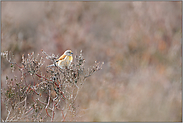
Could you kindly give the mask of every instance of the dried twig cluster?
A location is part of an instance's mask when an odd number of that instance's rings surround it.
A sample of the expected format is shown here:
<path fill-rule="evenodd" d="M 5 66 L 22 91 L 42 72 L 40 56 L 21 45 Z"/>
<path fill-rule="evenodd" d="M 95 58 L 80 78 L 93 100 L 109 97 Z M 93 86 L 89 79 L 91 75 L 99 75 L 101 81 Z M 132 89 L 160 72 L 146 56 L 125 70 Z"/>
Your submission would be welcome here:
<path fill-rule="evenodd" d="M 7 51 L 2 53 L 1 52 L 1 56 L 5 58 L 11 64 L 11 68 L 15 75 L 13 78 L 9 78 L 7 74 L 6 78 L 6 82 L 7 88 L 2 89 L 2 100 L 6 105 L 6 110 L 7 114 L 6 119 L 1 120 L 5 122 L 12 121 L 57 121 L 56 114 L 62 118 L 61 121 L 66 121 L 69 113 L 72 117 L 76 115 L 75 111 L 76 111 L 75 101 L 78 95 L 78 93 L 87 77 L 91 76 L 94 73 L 102 68 L 102 64 L 95 62 L 94 66 L 90 69 L 86 69 L 84 66 L 85 61 L 82 55 L 82 50 L 79 55 L 75 55 L 74 61 L 69 68 L 61 69 L 55 66 L 53 67 L 46 67 L 46 72 L 44 73 L 41 68 L 44 66 L 44 58 L 38 55 L 37 54 L 36 58 L 34 52 L 28 55 L 27 59 L 23 54 L 22 57 L 22 61 L 20 65 L 12 61 L 13 59 Z M 42 53 L 45 54 L 46 59 L 48 59 L 55 63 L 55 61 L 58 57 L 53 54 L 49 55 L 44 51 L 42 49 Z M 15 69 L 18 69 L 21 74 L 21 77 L 16 76 Z"/>

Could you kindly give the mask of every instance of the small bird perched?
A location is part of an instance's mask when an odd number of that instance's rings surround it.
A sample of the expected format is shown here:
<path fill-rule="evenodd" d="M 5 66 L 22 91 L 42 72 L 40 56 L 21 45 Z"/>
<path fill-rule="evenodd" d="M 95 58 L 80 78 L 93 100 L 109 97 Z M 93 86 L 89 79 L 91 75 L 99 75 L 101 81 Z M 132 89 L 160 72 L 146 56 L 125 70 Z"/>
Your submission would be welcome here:
<path fill-rule="evenodd" d="M 72 54 L 74 53 L 70 50 L 66 50 L 62 56 L 59 56 L 61 57 L 57 59 L 55 64 L 50 65 L 47 67 L 55 66 L 55 65 L 61 68 L 62 69 L 66 67 L 69 68 L 70 65 L 73 60 Z"/>

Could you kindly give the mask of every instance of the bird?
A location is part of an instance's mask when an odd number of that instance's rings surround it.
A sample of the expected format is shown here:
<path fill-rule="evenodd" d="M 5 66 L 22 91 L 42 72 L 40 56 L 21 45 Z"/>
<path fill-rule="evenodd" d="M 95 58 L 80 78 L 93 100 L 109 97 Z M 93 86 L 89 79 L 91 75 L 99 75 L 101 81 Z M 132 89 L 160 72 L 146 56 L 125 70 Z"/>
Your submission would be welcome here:
<path fill-rule="evenodd" d="M 47 67 L 55 66 L 60 67 L 62 69 L 67 68 L 65 67 L 69 68 L 69 65 L 70 67 L 72 60 L 73 62 L 73 55 L 72 57 L 73 52 L 70 50 L 66 50 L 63 55 L 62 55 L 56 60 L 55 64 L 50 65 Z"/>

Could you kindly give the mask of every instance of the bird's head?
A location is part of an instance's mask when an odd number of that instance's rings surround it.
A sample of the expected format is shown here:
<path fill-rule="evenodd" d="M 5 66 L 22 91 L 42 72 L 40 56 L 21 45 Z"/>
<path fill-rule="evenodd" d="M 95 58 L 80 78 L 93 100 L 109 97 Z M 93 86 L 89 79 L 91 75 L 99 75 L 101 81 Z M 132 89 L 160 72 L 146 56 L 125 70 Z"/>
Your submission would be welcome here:
<path fill-rule="evenodd" d="M 73 52 L 71 50 L 67 50 L 63 53 L 68 56 L 72 56 Z"/>

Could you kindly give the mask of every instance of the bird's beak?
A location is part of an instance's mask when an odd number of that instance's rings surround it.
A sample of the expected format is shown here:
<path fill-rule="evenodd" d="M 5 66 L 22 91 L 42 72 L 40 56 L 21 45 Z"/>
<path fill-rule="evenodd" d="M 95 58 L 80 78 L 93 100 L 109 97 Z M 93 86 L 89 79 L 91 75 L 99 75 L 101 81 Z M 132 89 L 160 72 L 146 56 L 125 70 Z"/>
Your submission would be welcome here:
<path fill-rule="evenodd" d="M 70 53 L 73 54 L 73 52 Z"/>

